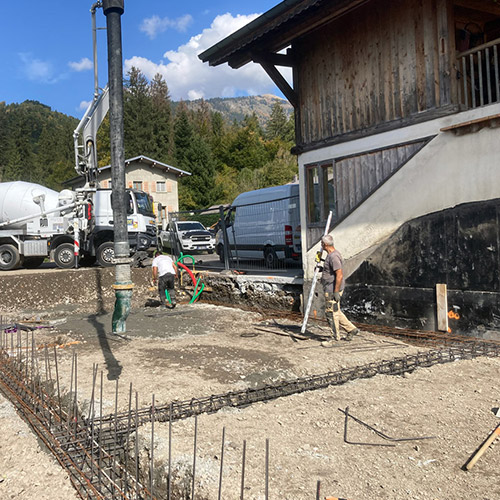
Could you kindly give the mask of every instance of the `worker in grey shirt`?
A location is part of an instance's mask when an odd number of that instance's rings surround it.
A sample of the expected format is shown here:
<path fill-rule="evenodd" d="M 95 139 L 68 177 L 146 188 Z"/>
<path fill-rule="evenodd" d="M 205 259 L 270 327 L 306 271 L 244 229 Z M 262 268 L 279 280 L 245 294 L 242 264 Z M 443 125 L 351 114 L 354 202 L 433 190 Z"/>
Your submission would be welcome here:
<path fill-rule="evenodd" d="M 175 294 L 175 278 L 177 274 L 177 266 L 169 256 L 163 254 L 157 250 L 154 254 L 154 258 L 152 262 L 152 275 L 153 283 L 158 284 L 158 288 L 161 305 L 166 306 L 166 299 L 165 290 L 167 290 L 169 294 L 171 302 L 171 308 L 176 307 Z"/>
<path fill-rule="evenodd" d="M 340 300 L 342 296 L 345 285 L 345 280 L 343 274 L 343 259 L 339 251 L 334 248 L 333 236 L 329 235 L 324 235 L 321 240 L 322 250 L 326 251 L 327 255 L 324 261 L 321 282 L 323 286 L 325 298 L 325 314 L 332 331 L 333 337 L 335 341 L 340 340 L 340 327 L 347 333 L 345 340 L 350 341 L 359 331 L 347 318 L 340 309 Z M 323 342 L 322 345 L 326 346 L 330 345 L 333 341 L 328 342 Z"/>

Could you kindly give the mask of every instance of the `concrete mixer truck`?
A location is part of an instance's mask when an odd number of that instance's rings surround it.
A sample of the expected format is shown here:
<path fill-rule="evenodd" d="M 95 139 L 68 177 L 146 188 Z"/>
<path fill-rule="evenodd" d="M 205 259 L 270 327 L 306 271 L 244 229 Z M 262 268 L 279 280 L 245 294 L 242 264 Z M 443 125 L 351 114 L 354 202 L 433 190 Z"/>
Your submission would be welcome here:
<path fill-rule="evenodd" d="M 107 86 L 102 89 L 98 86 L 97 72 L 96 10 L 102 6 L 102 2 L 96 2 L 91 7 L 93 36 L 94 68 L 94 94 L 93 99 L 74 133 L 75 171 L 85 179 L 84 186 L 73 191 L 67 190 L 57 192 L 39 185 L 20 181 L 0 183 L 0 270 L 10 270 L 21 266 L 37 268 L 48 256 L 61 268 L 69 268 L 85 262 L 90 263 L 96 261 L 104 267 L 114 264 L 114 233 L 111 189 L 101 189 L 99 185 L 96 145 L 97 132 L 109 109 L 109 95 Z M 156 246 L 157 231 L 152 199 L 146 192 L 130 189 L 125 192 L 124 203 L 126 207 L 129 244 L 132 253 Z"/>
<path fill-rule="evenodd" d="M 114 252 L 113 241 L 113 214 L 111 202 L 112 190 L 86 187 L 75 191 L 65 190 L 58 192 L 37 184 L 17 181 L 13 182 L 0 183 L 0 270 L 8 270 L 23 266 L 29 268 L 38 267 L 48 256 L 61 268 L 74 267 L 78 262 L 90 264 L 96 261 L 103 266 L 113 265 Z M 142 191 L 127 190 L 126 195 L 128 232 L 131 251 L 145 250 L 156 244 L 156 222 L 150 196 Z"/>

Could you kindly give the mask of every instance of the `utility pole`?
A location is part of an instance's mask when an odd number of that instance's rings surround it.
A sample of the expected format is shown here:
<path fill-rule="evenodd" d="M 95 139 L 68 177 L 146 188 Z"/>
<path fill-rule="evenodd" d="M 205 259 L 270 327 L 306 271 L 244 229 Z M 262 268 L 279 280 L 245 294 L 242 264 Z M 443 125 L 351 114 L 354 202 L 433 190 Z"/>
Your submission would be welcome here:
<path fill-rule="evenodd" d="M 112 321 L 112 332 L 118 334 L 126 332 L 126 320 L 130 312 L 133 286 L 131 279 L 131 264 L 127 225 L 127 206 L 128 200 L 125 188 L 125 173 L 123 119 L 123 76 L 121 26 L 121 16 L 124 11 L 124 0 L 102 0 L 103 10 L 107 24 L 108 66 L 108 78 L 110 93 L 110 131 L 112 182 L 112 202 L 114 225 L 115 281 L 115 306 Z"/>

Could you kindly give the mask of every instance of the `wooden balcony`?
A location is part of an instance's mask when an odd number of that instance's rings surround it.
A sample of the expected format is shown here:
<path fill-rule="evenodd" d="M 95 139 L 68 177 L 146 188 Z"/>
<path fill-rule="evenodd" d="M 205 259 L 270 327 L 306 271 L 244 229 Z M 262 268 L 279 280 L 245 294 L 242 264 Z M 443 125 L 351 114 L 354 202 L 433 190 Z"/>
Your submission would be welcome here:
<path fill-rule="evenodd" d="M 455 67 L 458 81 L 458 97 L 459 103 L 468 109 L 474 108 L 500 102 L 499 54 L 500 38 L 458 54 Z"/>

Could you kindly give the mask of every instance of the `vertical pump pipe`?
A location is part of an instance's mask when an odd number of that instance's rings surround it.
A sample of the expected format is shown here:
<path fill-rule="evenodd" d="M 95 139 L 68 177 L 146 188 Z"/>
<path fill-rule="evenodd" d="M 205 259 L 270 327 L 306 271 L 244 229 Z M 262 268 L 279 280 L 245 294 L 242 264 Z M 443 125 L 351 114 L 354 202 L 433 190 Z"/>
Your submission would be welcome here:
<path fill-rule="evenodd" d="M 108 63 L 110 98 L 110 131 L 112 182 L 112 201 L 114 225 L 115 281 L 115 306 L 112 321 L 112 332 L 117 334 L 126 332 L 126 320 L 130 312 L 133 286 L 131 279 L 131 264 L 127 225 L 125 179 L 124 140 L 123 127 L 123 76 L 121 30 L 121 16 L 124 11 L 124 0 L 103 0 L 103 9 L 107 23 Z"/>

